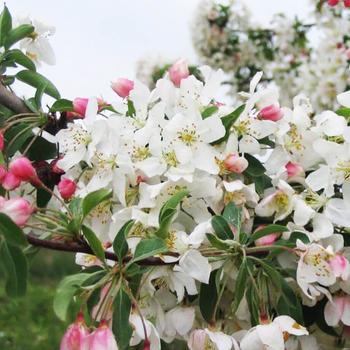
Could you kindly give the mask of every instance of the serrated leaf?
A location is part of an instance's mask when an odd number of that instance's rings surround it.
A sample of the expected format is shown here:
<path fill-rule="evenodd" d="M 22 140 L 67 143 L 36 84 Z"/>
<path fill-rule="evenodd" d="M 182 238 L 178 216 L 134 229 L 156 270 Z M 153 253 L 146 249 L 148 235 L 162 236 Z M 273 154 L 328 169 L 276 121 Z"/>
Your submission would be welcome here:
<path fill-rule="evenodd" d="M 85 217 L 98 205 L 104 201 L 111 198 L 112 196 L 112 191 L 108 189 L 101 189 L 90 193 L 83 199 L 82 204 L 82 211 L 83 217 Z"/>
<path fill-rule="evenodd" d="M 254 241 L 263 237 L 270 234 L 275 233 L 280 233 L 288 231 L 288 228 L 284 226 L 276 224 L 270 224 L 272 225 L 268 225 L 261 229 L 260 229 L 252 234 L 250 238 L 250 242 L 254 242 Z"/>
<path fill-rule="evenodd" d="M 56 99 L 60 99 L 60 94 L 56 87 L 54 86 L 52 82 L 42 75 L 34 71 L 28 70 L 24 70 L 19 72 L 16 74 L 17 79 L 25 83 L 38 89 L 44 85 L 46 85 L 45 92 L 47 94 Z"/>
<path fill-rule="evenodd" d="M 236 121 L 244 110 L 245 109 L 245 105 L 241 105 L 231 113 L 221 118 L 221 120 L 225 128 L 226 132 L 224 136 L 218 140 L 212 142 L 212 145 L 220 144 L 228 139 L 230 134 L 231 128 Z"/>
<path fill-rule="evenodd" d="M 21 228 L 16 225 L 11 219 L 11 218 L 6 215 L 2 213 L 0 213 L 0 235 L 2 235 L 6 240 L 8 242 L 13 245 L 20 246 L 24 246 L 28 243 L 23 232 Z"/>
<path fill-rule="evenodd" d="M 214 314 L 215 310 L 215 306 L 217 302 L 218 298 L 218 293 L 216 281 L 216 276 L 219 270 L 215 270 L 211 272 L 209 282 L 209 284 L 201 283 L 199 296 L 199 307 L 202 315 L 205 320 L 209 323 L 213 323 L 215 320 L 215 316 Z"/>
<path fill-rule="evenodd" d="M 35 28 L 32 25 L 28 24 L 23 24 L 13 29 L 8 32 L 4 43 L 5 47 L 8 48 L 10 47 L 17 42 L 29 36 L 33 32 Z"/>
<path fill-rule="evenodd" d="M 228 223 L 232 225 L 236 228 L 238 233 L 239 233 L 241 228 L 242 212 L 241 208 L 239 208 L 232 202 L 225 206 L 225 208 L 222 216 L 226 219 Z"/>
<path fill-rule="evenodd" d="M 234 235 L 228 223 L 224 217 L 222 216 L 216 215 L 212 217 L 211 223 L 213 228 L 215 232 L 218 237 L 219 238 L 223 240 L 230 239 L 234 239 Z"/>
<path fill-rule="evenodd" d="M 167 251 L 167 247 L 163 239 L 157 238 L 152 238 L 150 239 L 144 239 L 140 241 L 136 247 L 134 255 L 132 262 L 136 262 L 147 258 L 152 257 L 158 254 L 163 253 Z"/>
<path fill-rule="evenodd" d="M 122 263 L 124 257 L 127 255 L 128 251 L 128 247 L 127 238 L 128 234 L 134 223 L 134 221 L 132 220 L 127 221 L 118 232 L 113 242 L 113 249 L 116 254 L 118 258 L 119 263 Z"/>
<path fill-rule="evenodd" d="M 53 112 L 63 112 L 72 111 L 73 109 L 73 102 L 69 100 L 65 99 L 60 99 L 56 101 L 55 101 L 53 105 L 51 106 L 50 111 Z"/>
<path fill-rule="evenodd" d="M 129 322 L 129 320 L 131 309 L 131 301 L 128 295 L 124 290 L 122 286 L 118 292 L 118 293 L 114 302 L 113 325 L 113 332 L 116 338 L 118 346 L 120 350 L 128 349 L 130 341 L 132 334 L 132 328 Z"/>
<path fill-rule="evenodd" d="M 83 234 L 89 245 L 96 257 L 98 257 L 101 262 L 105 262 L 105 252 L 102 243 L 93 231 L 88 227 L 84 225 L 82 227 Z"/>

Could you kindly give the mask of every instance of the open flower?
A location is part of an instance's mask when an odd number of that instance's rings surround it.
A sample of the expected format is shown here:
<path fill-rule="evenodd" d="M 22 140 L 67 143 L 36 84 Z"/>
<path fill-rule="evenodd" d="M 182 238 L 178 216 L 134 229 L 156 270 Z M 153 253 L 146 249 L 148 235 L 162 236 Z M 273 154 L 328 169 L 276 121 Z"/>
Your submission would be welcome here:
<path fill-rule="evenodd" d="M 262 350 L 266 349 L 281 350 L 285 350 L 285 341 L 292 335 L 296 336 L 300 336 L 307 335 L 308 333 L 307 329 L 296 322 L 295 320 L 288 316 L 278 316 L 270 323 L 262 325 L 259 325 L 249 330 L 246 334 L 242 339 L 240 343 L 240 350 Z"/>

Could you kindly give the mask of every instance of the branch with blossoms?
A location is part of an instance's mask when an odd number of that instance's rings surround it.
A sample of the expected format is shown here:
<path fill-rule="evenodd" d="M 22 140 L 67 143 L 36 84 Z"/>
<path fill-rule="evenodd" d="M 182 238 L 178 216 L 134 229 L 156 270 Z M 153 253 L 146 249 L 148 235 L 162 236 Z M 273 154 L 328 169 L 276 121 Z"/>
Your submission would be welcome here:
<path fill-rule="evenodd" d="M 119 77 L 111 86 L 116 95 L 116 101 L 79 97 L 72 101 L 62 98 L 54 84 L 36 71 L 40 62 L 52 63 L 54 56 L 47 40 L 54 30 L 33 20 L 14 26 L 6 6 L 0 16 L 0 63 L 4 78 L 0 100 L 1 125 L 0 150 L 0 261 L 6 273 L 6 292 L 13 297 L 25 294 L 27 279 L 28 255 L 39 248 L 76 253 L 76 263 L 82 268 L 78 273 L 64 278 L 58 286 L 53 306 L 57 317 L 64 322 L 72 322 L 61 341 L 61 350 L 86 349 L 165 349 L 170 345 L 192 349 L 281 350 L 301 349 L 346 342 L 350 301 L 349 292 L 350 174 L 349 91 L 338 95 L 339 110 L 315 113 L 307 97 L 298 94 L 293 100 L 293 107 L 281 107 L 274 89 L 257 88 L 263 76 L 259 71 L 252 79 L 248 92 L 241 93 L 241 104 L 226 105 L 218 102 L 218 90 L 226 76 L 205 66 L 192 70 L 183 59 L 166 69 L 152 90 L 140 82 Z M 17 79 L 33 87 L 33 96 L 19 101 L 13 92 Z M 42 101 L 45 94 L 55 100 L 47 105 Z M 7 67 L 18 69 L 16 74 L 6 75 Z M 70 319 L 71 312 L 76 314 L 75 320 Z"/>

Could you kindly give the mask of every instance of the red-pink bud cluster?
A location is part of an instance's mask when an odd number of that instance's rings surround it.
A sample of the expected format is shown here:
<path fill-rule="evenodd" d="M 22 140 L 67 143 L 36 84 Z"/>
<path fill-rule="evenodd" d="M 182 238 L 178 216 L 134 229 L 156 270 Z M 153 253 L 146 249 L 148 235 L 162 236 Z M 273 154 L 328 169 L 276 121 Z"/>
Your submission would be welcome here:
<path fill-rule="evenodd" d="M 84 321 L 83 316 L 80 312 L 76 320 L 73 324 L 69 326 L 61 341 L 60 350 L 99 350 L 103 349 L 114 350 L 118 350 L 117 344 L 113 334 L 106 321 L 105 320 L 101 321 L 99 327 L 91 333 L 90 333 Z"/>

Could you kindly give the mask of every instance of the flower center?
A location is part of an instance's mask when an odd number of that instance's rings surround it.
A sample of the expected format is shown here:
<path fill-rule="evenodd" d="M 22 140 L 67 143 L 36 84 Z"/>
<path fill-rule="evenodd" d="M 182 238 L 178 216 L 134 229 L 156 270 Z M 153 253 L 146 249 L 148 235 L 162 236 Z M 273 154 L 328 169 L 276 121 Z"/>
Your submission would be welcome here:
<path fill-rule="evenodd" d="M 163 156 L 167 165 L 174 167 L 177 167 L 179 164 L 179 162 L 174 151 L 170 151 L 170 152 L 163 153 Z"/>
<path fill-rule="evenodd" d="M 340 161 L 342 162 L 338 162 L 338 164 L 336 168 L 337 171 L 342 172 L 343 172 L 344 178 L 344 180 L 349 180 L 350 178 L 350 161 Z"/>
<path fill-rule="evenodd" d="M 148 148 L 149 147 L 138 147 L 134 149 L 132 156 L 133 161 L 140 161 L 144 160 L 150 156 L 151 154 Z"/>
<path fill-rule="evenodd" d="M 194 129 L 190 129 L 186 128 L 179 132 L 178 133 L 178 139 L 188 146 L 191 146 L 198 141 L 198 137 L 195 130 Z"/>

